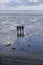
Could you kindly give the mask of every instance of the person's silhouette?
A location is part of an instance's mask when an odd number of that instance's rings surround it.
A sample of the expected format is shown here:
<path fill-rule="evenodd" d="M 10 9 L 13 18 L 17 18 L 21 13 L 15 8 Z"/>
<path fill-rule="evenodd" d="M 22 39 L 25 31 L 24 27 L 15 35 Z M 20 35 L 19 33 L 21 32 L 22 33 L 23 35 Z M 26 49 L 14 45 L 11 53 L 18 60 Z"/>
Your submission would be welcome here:
<path fill-rule="evenodd" d="M 20 30 L 20 38 L 22 36 L 21 31 L 21 29 L 22 31 L 21 26 L 19 26 Z"/>
<path fill-rule="evenodd" d="M 23 25 L 21 26 L 17 26 L 17 36 L 20 37 L 24 36 L 24 26 Z"/>
<path fill-rule="evenodd" d="M 24 36 L 24 26 L 22 24 L 22 36 Z"/>
<path fill-rule="evenodd" d="M 17 36 L 19 36 L 19 26 L 17 26 Z"/>

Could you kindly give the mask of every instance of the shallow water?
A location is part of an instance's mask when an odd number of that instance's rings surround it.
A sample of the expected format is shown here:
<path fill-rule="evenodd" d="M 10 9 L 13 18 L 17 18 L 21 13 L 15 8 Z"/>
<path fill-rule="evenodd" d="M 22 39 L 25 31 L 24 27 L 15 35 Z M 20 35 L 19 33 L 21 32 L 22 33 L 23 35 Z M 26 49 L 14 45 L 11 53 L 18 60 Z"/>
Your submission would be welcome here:
<path fill-rule="evenodd" d="M 8 13 L 3 13 L 2 16 L 0 12 L 0 55 L 13 55 L 14 56 L 15 55 L 25 57 L 33 57 L 43 59 L 43 15 L 35 15 L 34 13 L 33 17 L 31 14 L 30 16 L 31 12 L 30 14 L 22 13 L 24 14 L 20 13 L 17 13 L 19 14 L 12 12 L 10 13 L 6 12 Z M 17 25 L 24 25 L 24 35 L 25 33 L 24 37 L 17 37 L 17 33 L 16 28 Z M 10 45 L 9 46 L 9 44 L 10 44 Z"/>

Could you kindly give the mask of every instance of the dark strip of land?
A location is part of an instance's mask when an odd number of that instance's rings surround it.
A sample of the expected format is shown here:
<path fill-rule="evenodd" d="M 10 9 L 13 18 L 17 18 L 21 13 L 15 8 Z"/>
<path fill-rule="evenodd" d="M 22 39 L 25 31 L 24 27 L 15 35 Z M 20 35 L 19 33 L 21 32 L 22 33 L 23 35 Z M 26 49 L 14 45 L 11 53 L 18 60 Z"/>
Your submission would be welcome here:
<path fill-rule="evenodd" d="M 43 64 L 43 60 L 39 59 L 27 58 L 23 57 L 22 59 L 22 57 L 12 56 L 8 56 L 0 55 L 0 59 L 4 60 L 13 61 L 21 62 L 32 63 L 36 63 Z"/>

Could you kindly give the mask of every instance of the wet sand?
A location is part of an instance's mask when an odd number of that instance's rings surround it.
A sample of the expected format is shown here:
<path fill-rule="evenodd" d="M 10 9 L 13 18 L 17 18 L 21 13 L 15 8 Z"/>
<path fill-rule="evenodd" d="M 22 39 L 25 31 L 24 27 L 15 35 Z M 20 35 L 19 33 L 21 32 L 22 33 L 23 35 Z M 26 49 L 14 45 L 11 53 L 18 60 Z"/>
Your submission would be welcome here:
<path fill-rule="evenodd" d="M 13 14 L 9 13 L 11 14 L 5 13 L 4 14 L 0 16 L 0 21 L 1 19 L 0 26 L 0 59 L 5 59 L 13 61 L 12 60 L 16 61 L 14 60 L 18 61 L 22 62 L 20 61 L 24 62 L 22 61 L 27 62 L 34 62 L 37 63 L 35 62 L 39 63 L 43 63 L 43 15 L 37 15 L 39 16 L 35 15 L 32 15 L 34 16 L 27 14 L 29 15 L 25 14 L 19 14 L 15 13 L 17 14 L 11 13 Z M 14 27 L 18 25 L 16 24 L 24 24 L 24 33 L 25 33 L 24 37 L 20 38 L 22 37 L 18 38 L 17 35 L 16 27 Z"/>
<path fill-rule="evenodd" d="M 0 55 L 0 60 L 6 61 L 6 60 L 10 62 L 13 62 L 11 61 L 16 62 L 21 62 L 24 63 L 22 62 L 27 63 L 29 64 L 30 62 L 30 64 L 32 63 L 39 64 L 43 64 L 43 60 L 32 58 L 21 57 L 13 56 L 6 56 Z"/>

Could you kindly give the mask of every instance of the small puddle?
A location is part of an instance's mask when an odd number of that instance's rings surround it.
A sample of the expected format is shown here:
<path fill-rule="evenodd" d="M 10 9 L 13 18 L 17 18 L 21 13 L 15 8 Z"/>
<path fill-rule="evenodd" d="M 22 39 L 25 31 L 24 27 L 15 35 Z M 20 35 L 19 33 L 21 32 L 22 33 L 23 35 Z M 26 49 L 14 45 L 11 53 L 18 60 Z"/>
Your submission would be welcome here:
<path fill-rule="evenodd" d="M 38 35 L 32 35 L 30 38 L 31 42 L 34 43 L 39 43 L 40 41 L 40 36 Z"/>

